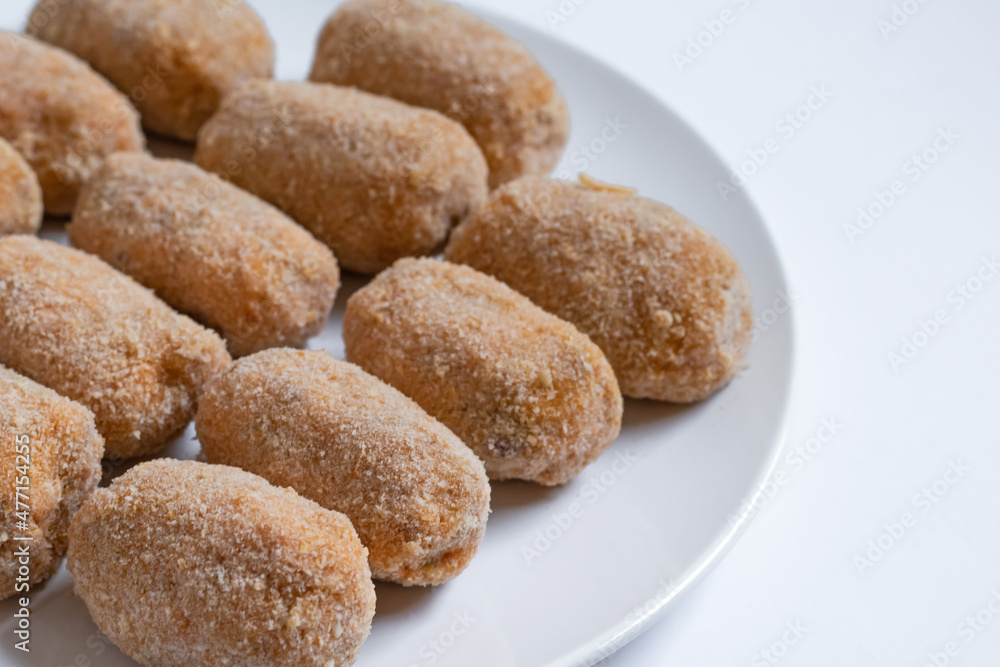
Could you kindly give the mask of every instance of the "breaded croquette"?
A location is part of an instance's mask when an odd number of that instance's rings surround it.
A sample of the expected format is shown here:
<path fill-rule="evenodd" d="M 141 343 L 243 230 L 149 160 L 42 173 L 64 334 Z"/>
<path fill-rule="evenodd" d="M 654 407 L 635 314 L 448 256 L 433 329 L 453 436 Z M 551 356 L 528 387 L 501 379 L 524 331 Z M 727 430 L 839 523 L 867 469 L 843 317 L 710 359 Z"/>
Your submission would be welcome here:
<path fill-rule="evenodd" d="M 566 106 L 553 81 L 523 45 L 456 5 L 436 0 L 411 0 L 387 3 L 383 0 L 351 0 L 339 6 L 321 32 L 310 80 L 351 86 L 438 111 L 463 124 L 482 149 L 490 168 L 490 187 L 495 187 L 523 175 L 545 175 L 556 165 L 569 136 L 569 120 Z"/>
<path fill-rule="evenodd" d="M 33 39 L 0 31 L 0 37 L 9 43 L 0 50 L 0 71 L 2 78 L 0 89 L 0 137 L 10 142 L 36 173 L 42 190 L 45 212 L 52 215 L 67 215 L 72 211 L 80 188 L 98 168 L 106 156 L 119 151 L 141 151 L 145 143 L 139 124 L 138 114 L 127 99 L 85 63 L 69 53 Z"/>
<path fill-rule="evenodd" d="M 0 363 L 84 405 L 93 412 L 109 458 L 128 458 L 156 452 L 186 427 L 195 413 L 196 400 L 206 382 L 232 362 L 221 339 L 215 334 L 169 308 L 150 291 L 91 255 L 34 237 L 19 235 L 0 237 Z"/>
<path fill-rule="evenodd" d="M 39 0 L 28 22 L 26 33 L 66 50 L 86 61 L 130 98 L 141 113 L 143 125 L 153 132 L 193 142 L 201 125 L 214 113 L 222 96 L 233 87 L 253 78 L 271 78 L 274 64 L 274 46 L 261 19 L 245 1 L 234 0 Z"/>
<path fill-rule="evenodd" d="M 23 596 L 30 586 L 47 579 L 57 570 L 66 553 L 69 520 L 100 481 L 103 440 L 95 427 L 93 415 L 88 409 L 0 365 L 0 599 L 19 593 Z"/>
<path fill-rule="evenodd" d="M 231 667 L 235 665 L 282 667 L 338 667 L 352 664 L 369 632 L 375 607 L 375 593 L 364 549 L 348 519 L 250 473 L 226 466 L 162 459 L 138 465 L 92 496 L 74 518 L 70 530 L 68 563 L 76 594 L 82 598 L 99 628 L 125 653 L 148 667 Z"/>
<path fill-rule="evenodd" d="M 610 365 L 596 345 L 571 325 L 542 310 L 500 282 L 471 268 L 429 259 L 400 261 L 350 298 L 344 318 L 344 336 L 348 359 L 402 391 L 456 433 L 483 460 L 490 479 L 524 479 L 551 486 L 567 482 L 601 454 L 618 434 L 624 405 Z"/>
<path fill-rule="evenodd" d="M 435 112 L 411 107 L 393 100 L 350 89 L 321 84 L 258 81 L 247 84 L 225 98 L 217 114 L 201 129 L 196 152 L 196 163 L 277 206 L 331 248 L 343 268 L 362 273 L 375 273 L 401 257 L 431 254 L 442 247 L 451 228 L 487 197 L 487 165 L 475 142 L 460 125 Z"/>
<path fill-rule="evenodd" d="M 703 399 L 728 383 L 737 374 L 749 345 L 752 325 L 751 294 L 747 281 L 733 255 L 712 236 L 663 203 L 636 196 L 633 191 L 586 180 L 580 184 L 527 177 L 495 191 L 488 202 L 454 233 L 445 253 L 448 260 L 466 264 L 502 280 L 541 307 L 573 323 L 598 344 L 610 360 L 625 396 L 687 403 Z"/>
<path fill-rule="evenodd" d="M 481 461 L 451 432 L 399 391 L 348 363 L 335 360 L 326 353 L 276 349 L 243 358 L 212 382 L 199 404 L 196 426 L 203 453 L 209 462 L 233 465 L 260 475 L 277 485 L 288 486 L 323 506 L 347 514 L 369 552 L 373 577 L 406 585 L 439 584 L 457 575 L 469 564 L 483 536 L 489 509 L 490 488 Z"/>
<path fill-rule="evenodd" d="M 149 288 L 170 305 L 222 333 L 233 356 L 241 356 L 271 347 L 299 346 L 322 329 L 331 310 L 340 280 L 336 260 L 325 246 L 271 205 L 191 164 L 173 160 L 158 160 L 143 154 L 127 153 L 112 155 L 83 190 L 67 231 L 72 245 L 96 255 Z"/>

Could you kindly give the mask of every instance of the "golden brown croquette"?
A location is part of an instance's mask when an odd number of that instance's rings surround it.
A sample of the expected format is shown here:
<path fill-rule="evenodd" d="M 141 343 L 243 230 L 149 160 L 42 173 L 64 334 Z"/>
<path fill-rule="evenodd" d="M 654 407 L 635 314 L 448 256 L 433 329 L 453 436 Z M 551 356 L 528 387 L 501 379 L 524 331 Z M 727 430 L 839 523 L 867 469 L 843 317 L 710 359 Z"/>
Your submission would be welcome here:
<path fill-rule="evenodd" d="M 364 549 L 348 519 L 250 473 L 226 466 L 162 459 L 140 464 L 91 496 L 74 518 L 70 530 L 68 564 L 76 594 L 82 598 L 99 628 L 125 653 L 148 667 L 231 667 L 235 665 L 281 667 L 336 667 L 353 664 L 362 643 L 368 636 L 375 607 L 375 593 Z"/>
<path fill-rule="evenodd" d="M 339 285 L 338 264 L 329 250 L 284 214 L 254 196 L 190 164 L 174 160 L 159 160 L 143 154 L 124 153 L 111 156 L 82 191 L 71 223 L 67 228 L 72 245 L 98 256 L 152 290 L 170 305 L 222 333 L 233 356 L 241 356 L 271 347 L 301 345 L 324 327 Z"/>
<path fill-rule="evenodd" d="M 196 422 L 199 441 L 208 462 L 233 465 L 263 476 L 275 485 L 288 486 L 325 507 L 348 515 L 369 552 L 373 577 L 406 585 L 439 584 L 455 576 L 469 564 L 483 536 L 489 511 L 490 488 L 481 462 L 455 435 L 400 392 L 352 364 L 335 360 L 326 353 L 275 349 L 244 358 L 213 381 L 200 402 Z"/>
<path fill-rule="evenodd" d="M 713 237 L 664 204 L 636 196 L 633 191 L 586 180 L 581 184 L 526 177 L 501 188 L 464 224 L 456 230 L 446 250 L 447 259 L 472 266 L 507 283 L 541 307 L 575 324 L 598 344 L 610 360 L 625 396 L 687 403 L 703 399 L 728 383 L 740 368 L 749 344 L 752 325 L 751 294 L 747 281 L 732 254 Z"/>
<path fill-rule="evenodd" d="M 220 337 L 171 309 L 148 290 L 92 255 L 29 236 L 19 235 L 0 237 L 0 363 L 90 408 L 106 444 L 106 457 L 127 458 L 157 452 L 183 429 L 194 415 L 196 401 L 207 381 L 232 362 Z"/>
<path fill-rule="evenodd" d="M 601 454 L 618 434 L 624 405 L 610 365 L 596 345 L 571 325 L 542 310 L 500 282 L 471 268 L 429 259 L 400 261 L 350 298 L 344 318 L 344 336 L 348 359 L 402 391 L 456 433 L 483 460 L 490 479 L 524 479 L 551 486 L 567 482 Z"/>
<path fill-rule="evenodd" d="M 329 246 L 345 269 L 372 274 L 404 256 L 428 254 L 441 248 L 452 226 L 487 196 L 486 164 L 477 146 L 461 126 L 435 112 L 411 107 L 393 100 L 350 89 L 321 84 L 258 81 L 247 84 L 225 98 L 217 114 L 201 129 L 196 154 L 196 163 L 277 206 Z"/>

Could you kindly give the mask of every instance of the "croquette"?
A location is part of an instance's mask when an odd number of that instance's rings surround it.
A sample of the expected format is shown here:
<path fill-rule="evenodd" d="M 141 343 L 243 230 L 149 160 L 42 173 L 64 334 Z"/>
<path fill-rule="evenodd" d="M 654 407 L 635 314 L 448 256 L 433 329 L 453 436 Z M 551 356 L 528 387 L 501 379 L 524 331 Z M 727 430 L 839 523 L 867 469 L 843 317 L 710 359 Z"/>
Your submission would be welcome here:
<path fill-rule="evenodd" d="M 500 282 L 471 268 L 429 259 L 398 261 L 349 299 L 344 318 L 344 337 L 348 359 L 405 393 L 454 432 L 482 459 L 490 479 L 523 479 L 553 486 L 567 482 L 604 451 L 620 431 L 623 401 L 611 367 L 598 347 L 571 325 L 542 310 Z"/>
<path fill-rule="evenodd" d="M 439 584 L 457 575 L 469 564 L 483 536 L 489 511 L 490 487 L 481 461 L 450 431 L 400 392 L 352 364 L 336 360 L 324 352 L 273 349 L 242 359 L 211 383 L 199 404 L 196 426 L 203 453 L 209 462 L 236 466 L 260 475 L 277 485 L 290 487 L 327 508 L 344 513 L 353 523 L 369 552 L 373 577 L 406 585 Z"/>
<path fill-rule="evenodd" d="M 154 132 L 187 141 L 194 141 L 200 128 L 215 111 L 222 96 L 229 90 L 243 82 L 255 78 L 272 78 L 274 62 L 274 46 L 260 17 L 243 0 L 40 0 L 28 20 L 25 32 L 72 53 L 88 63 L 131 99 L 141 114 L 143 126 Z"/>
<path fill-rule="evenodd" d="M 138 114 L 127 98 L 80 59 L 67 52 L 30 38 L 0 31 L 0 38 L 8 43 L 0 51 L 0 138 L 6 139 L 23 157 L 37 175 L 42 190 L 45 212 L 51 215 L 67 215 L 71 213 L 80 188 L 98 168 L 106 156 L 119 151 L 139 151 L 144 149 L 145 140 L 140 128 Z"/>
<path fill-rule="evenodd" d="M 96 487 L 101 477 L 101 461 L 104 443 L 95 426 L 93 414 L 86 408 L 0 365 L 0 514 L 0 599 L 19 594 L 24 597 L 30 586 L 45 580 L 54 574 L 66 553 L 69 520 Z"/>
<path fill-rule="evenodd" d="M 265 667 L 337 667 L 353 664 L 362 643 L 368 636 L 375 607 L 375 593 L 364 549 L 348 519 L 250 473 L 226 466 L 162 459 L 138 465 L 90 497 L 74 518 L 70 527 L 68 564 L 76 594 L 82 598 L 97 626 L 125 653 L 148 667 Z"/>
<path fill-rule="evenodd" d="M 115 460 L 155 453 L 182 431 L 194 415 L 197 398 L 210 378 L 228 366 L 231 360 L 220 337 L 170 308 L 148 290 L 94 256 L 31 236 L 17 235 L 0 238 L 0 363 L 88 407 L 94 414 L 97 428 L 105 440 L 106 456 Z"/>
<path fill-rule="evenodd" d="M 463 219 L 473 207 L 486 199 L 487 167 L 481 152 L 462 126 L 433 111 L 410 107 L 400 102 L 351 89 L 322 84 L 258 81 L 246 84 L 225 98 L 217 114 L 201 129 L 195 156 L 197 164 L 278 207 L 330 247 L 343 268 L 360 273 L 375 273 L 402 256 L 428 255 L 441 249 L 452 227 Z"/>
<path fill-rule="evenodd" d="M 522 44 L 456 5 L 436 0 L 351 0 L 339 6 L 321 31 L 310 80 L 350 86 L 438 111 L 463 124 L 482 149 L 489 166 L 491 188 L 525 175 L 545 175 L 555 167 L 569 137 L 569 119 L 566 106 L 552 79 Z"/>
<path fill-rule="evenodd" d="M 111 156 L 84 188 L 67 231 L 72 245 L 98 256 L 147 287 L 174 308 L 223 333 L 232 356 L 241 356 L 271 347 L 300 346 L 322 330 L 332 307 L 339 283 L 338 265 L 329 249 L 271 205 L 189 163 L 173 160 L 159 160 L 143 154 L 124 153 Z"/>
<path fill-rule="evenodd" d="M 634 191 L 585 179 L 580 184 L 526 177 L 494 191 L 489 201 L 455 231 L 444 253 L 449 261 L 466 264 L 502 280 L 541 307 L 576 325 L 605 351 L 625 396 L 686 403 L 702 400 L 727 384 L 740 369 L 752 336 L 751 290 L 735 258 L 719 241 L 667 205 L 635 195 Z"/>

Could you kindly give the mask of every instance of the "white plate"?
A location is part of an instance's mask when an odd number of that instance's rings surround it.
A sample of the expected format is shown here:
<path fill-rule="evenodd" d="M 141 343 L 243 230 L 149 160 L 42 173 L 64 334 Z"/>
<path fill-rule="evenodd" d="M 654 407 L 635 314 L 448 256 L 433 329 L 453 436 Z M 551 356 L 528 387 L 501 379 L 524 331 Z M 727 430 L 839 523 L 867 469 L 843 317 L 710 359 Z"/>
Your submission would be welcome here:
<path fill-rule="evenodd" d="M 679 594 L 693 586 L 730 548 L 747 522 L 732 520 L 756 495 L 775 462 L 783 435 L 793 359 L 793 323 L 790 314 L 767 313 L 765 328 L 752 347 L 746 368 L 728 388 L 703 404 L 682 408 L 651 402 L 627 401 L 622 435 L 600 459 L 564 488 L 552 490 L 518 482 L 493 485 L 493 511 L 482 548 L 467 571 L 449 584 L 433 589 L 411 589 L 379 584 L 375 625 L 359 659 L 359 666 L 444 666 L 591 665 L 659 619 Z M 752 286 L 758 315 L 789 289 L 762 219 L 742 194 L 722 202 L 715 182 L 729 178 L 724 163 L 682 120 L 619 73 L 548 36 L 490 15 L 486 17 L 529 47 L 557 81 L 568 102 L 573 123 L 569 149 L 556 173 L 573 178 L 581 167 L 596 178 L 637 187 L 642 195 L 666 201 L 717 236 L 738 258 Z M 0 605 L 0 665 L 125 667 L 134 663 L 115 649 L 90 621 L 83 603 L 74 597 L 66 569 L 32 592 L 32 651 L 29 656 L 13 649 L 12 601 Z M 316 31 L 330 7 L 326 2 L 256 2 L 277 39 L 282 78 L 302 78 L 310 60 Z M 344 301 L 363 281 L 348 277 L 326 331 L 309 346 L 344 357 L 340 331 Z M 18 28 L 29 3 L 18 1 L 0 11 L 0 25 Z M 191 428 L 166 454 L 192 458 L 198 451 Z M 62 238 L 58 227 L 47 226 L 46 236 Z M 307 36 L 289 28 L 296 25 L 310 25 Z"/>

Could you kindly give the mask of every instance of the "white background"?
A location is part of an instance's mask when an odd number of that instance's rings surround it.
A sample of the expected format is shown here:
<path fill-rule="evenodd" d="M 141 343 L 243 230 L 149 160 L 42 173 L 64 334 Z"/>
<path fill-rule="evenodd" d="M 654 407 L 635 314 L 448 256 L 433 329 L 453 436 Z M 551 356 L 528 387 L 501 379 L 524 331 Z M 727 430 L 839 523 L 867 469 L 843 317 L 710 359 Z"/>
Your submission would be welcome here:
<path fill-rule="evenodd" d="M 943 664 L 976 667 L 1000 664 L 1000 614 L 985 613 L 969 624 L 997 591 L 994 608 L 1000 610 L 1000 402 L 1000 275 L 984 282 L 970 301 L 954 290 L 975 278 L 985 258 L 1000 256 L 1000 227 L 997 211 L 1000 98 L 1000 4 L 986 0 L 839 0 L 729 0 L 656 2 L 644 0 L 470 0 L 581 47 L 629 75 L 689 121 L 734 168 L 765 147 L 777 148 L 734 197 L 751 196 L 768 221 L 793 284 L 799 344 L 789 450 L 817 435 L 824 419 L 843 426 L 807 461 L 791 450 L 784 485 L 778 485 L 739 544 L 706 580 L 686 595 L 658 625 L 606 663 L 612 667 L 676 665 L 906 665 Z M 860 236 L 844 230 L 896 180 L 902 193 Z M 778 122 L 822 87 L 831 96 L 791 133 Z M 940 129 L 958 136 L 925 172 L 911 158 L 933 146 Z M 923 346 L 895 369 L 888 357 L 914 339 Z M 914 12 L 892 32 L 894 2 Z M 700 38 L 703 45 L 683 66 L 675 58 Z M 920 326 L 937 314 L 943 322 L 927 337 Z M 281 63 L 278 70 L 305 69 L 305 63 Z M 277 34 L 296 27 L 279 23 L 268 27 Z M 729 24 L 712 23 L 727 9 Z M 786 631 L 789 623 L 799 628 L 800 639 Z M 889 548 L 871 552 L 870 541 Z"/>

